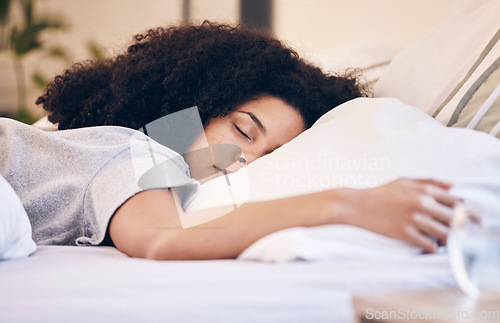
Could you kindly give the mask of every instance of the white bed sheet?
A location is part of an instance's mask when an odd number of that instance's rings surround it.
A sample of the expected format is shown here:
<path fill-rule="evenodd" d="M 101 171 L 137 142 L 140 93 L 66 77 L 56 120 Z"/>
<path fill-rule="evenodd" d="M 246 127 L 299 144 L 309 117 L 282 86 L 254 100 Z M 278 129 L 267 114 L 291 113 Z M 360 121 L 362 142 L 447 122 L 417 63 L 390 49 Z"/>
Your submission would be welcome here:
<path fill-rule="evenodd" d="M 451 274 L 445 254 L 402 256 L 391 259 L 342 259 L 320 262 L 296 262 L 277 264 L 232 260 L 194 261 L 155 261 L 130 258 L 111 247 L 88 247 L 40 246 L 33 256 L 23 259 L 0 262 L 0 322 L 236 322 L 348 322 L 352 320 L 351 298 L 353 293 L 366 293 L 405 290 L 430 289 L 439 289 L 456 286 Z"/>

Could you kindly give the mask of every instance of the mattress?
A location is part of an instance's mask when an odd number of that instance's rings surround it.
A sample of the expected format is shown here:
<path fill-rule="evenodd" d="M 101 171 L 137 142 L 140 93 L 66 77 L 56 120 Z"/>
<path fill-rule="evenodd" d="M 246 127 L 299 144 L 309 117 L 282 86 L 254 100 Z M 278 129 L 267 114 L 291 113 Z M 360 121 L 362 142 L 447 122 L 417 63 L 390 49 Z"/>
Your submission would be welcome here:
<path fill-rule="evenodd" d="M 186 261 L 158 261 L 130 258 L 112 247 L 40 246 L 34 254 L 27 258 L 0 262 L 0 322 L 250 322 L 345 322 L 353 320 L 352 303 L 353 294 L 426 289 L 444 289 L 456 286 L 445 254 L 419 255 L 403 255 L 386 259 L 340 258 L 331 261 L 271 263 L 234 260 Z"/>

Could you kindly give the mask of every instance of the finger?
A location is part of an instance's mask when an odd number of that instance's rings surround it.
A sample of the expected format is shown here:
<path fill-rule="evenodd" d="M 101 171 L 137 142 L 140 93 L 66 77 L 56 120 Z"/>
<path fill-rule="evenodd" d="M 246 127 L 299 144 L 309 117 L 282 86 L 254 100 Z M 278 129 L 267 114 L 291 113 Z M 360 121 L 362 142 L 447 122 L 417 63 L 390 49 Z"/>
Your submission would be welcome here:
<path fill-rule="evenodd" d="M 436 253 L 438 250 L 438 244 L 433 240 L 429 237 L 424 234 L 414 227 L 410 227 L 406 229 L 407 237 L 407 242 L 408 242 L 418 247 L 422 248 L 424 252 L 429 253 Z"/>
<path fill-rule="evenodd" d="M 478 214 L 474 212 L 470 212 L 469 214 L 468 212 L 469 219 L 473 222 L 480 226 L 484 226 L 483 220 L 481 216 Z"/>
<path fill-rule="evenodd" d="M 447 206 L 452 207 L 457 203 L 462 201 L 462 199 L 458 197 L 452 195 L 448 193 L 448 191 L 435 186 L 431 186 L 428 190 L 431 195 L 440 203 Z"/>
<path fill-rule="evenodd" d="M 469 205 L 465 203 L 466 204 L 461 204 L 462 207 L 465 208 L 466 213 L 469 220 L 478 225 L 482 226 L 484 225 L 483 222 L 482 218 L 480 215 L 480 211 L 476 208 Z"/>
<path fill-rule="evenodd" d="M 422 212 L 429 215 L 433 218 L 445 225 L 450 226 L 453 218 L 454 208 L 443 204 L 436 200 L 435 197 L 430 196 L 430 197 L 424 199 L 422 204 L 423 204 Z"/>
<path fill-rule="evenodd" d="M 415 225 L 417 229 L 426 234 L 436 238 L 439 240 L 441 245 L 446 245 L 447 237 L 449 233 L 449 228 L 441 222 L 437 221 L 430 217 L 423 214 L 416 214 L 414 217 Z"/>
<path fill-rule="evenodd" d="M 453 185 L 452 183 L 436 180 L 436 179 L 429 178 L 427 179 L 415 179 L 415 181 L 424 184 L 428 184 L 440 187 L 441 188 L 446 190 L 450 189 Z"/>

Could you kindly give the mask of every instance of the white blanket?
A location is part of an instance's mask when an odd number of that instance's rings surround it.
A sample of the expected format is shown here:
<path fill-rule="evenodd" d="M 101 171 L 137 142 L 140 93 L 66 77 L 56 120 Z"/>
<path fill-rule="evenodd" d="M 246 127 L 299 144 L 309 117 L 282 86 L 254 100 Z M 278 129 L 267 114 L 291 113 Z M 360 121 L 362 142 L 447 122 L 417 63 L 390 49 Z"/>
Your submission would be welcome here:
<path fill-rule="evenodd" d="M 32 239 L 32 232 L 30 223 L 27 215 L 18 196 L 6 180 L 0 175 L 0 260 L 4 260 L 18 258 L 26 257 L 33 253 L 36 249 L 36 245 Z"/>
<path fill-rule="evenodd" d="M 350 101 L 332 110 L 317 121 L 313 127 L 271 154 L 260 159 L 240 171 L 229 176 L 232 187 L 228 187 L 224 178 L 218 178 L 203 185 L 197 199 L 190 205 L 188 210 L 195 210 L 222 205 L 232 205 L 233 198 L 238 205 L 245 202 L 279 198 L 344 186 L 360 188 L 380 185 L 400 177 L 423 178 L 434 178 L 455 183 L 452 193 L 467 199 L 482 202 L 488 200 L 492 207 L 500 210 L 500 141 L 487 134 L 467 129 L 447 128 L 423 112 L 393 99 L 370 99 L 364 98 Z M 284 230 L 263 238 L 250 247 L 242 254 L 241 258 L 267 261 L 314 260 L 351 256 L 387 255 L 396 249 L 398 254 L 415 255 L 415 248 L 396 240 L 379 236 L 370 232 L 345 226 L 328 226 L 323 228 L 305 228 Z"/>

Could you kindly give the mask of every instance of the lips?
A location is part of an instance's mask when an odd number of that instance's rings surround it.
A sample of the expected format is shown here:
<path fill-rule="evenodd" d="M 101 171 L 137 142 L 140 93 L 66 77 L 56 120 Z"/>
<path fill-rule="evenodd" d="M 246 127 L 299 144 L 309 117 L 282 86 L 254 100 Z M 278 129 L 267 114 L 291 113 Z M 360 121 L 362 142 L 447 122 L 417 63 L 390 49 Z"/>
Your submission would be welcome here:
<path fill-rule="evenodd" d="M 217 174 L 225 175 L 233 173 L 235 171 L 232 171 L 228 169 L 222 169 L 214 165 L 213 166 L 213 167 L 215 170 Z"/>
<path fill-rule="evenodd" d="M 224 171 L 217 167 L 218 166 L 213 166 L 215 170 L 217 175 L 219 176 L 223 176 L 224 175 Z"/>

